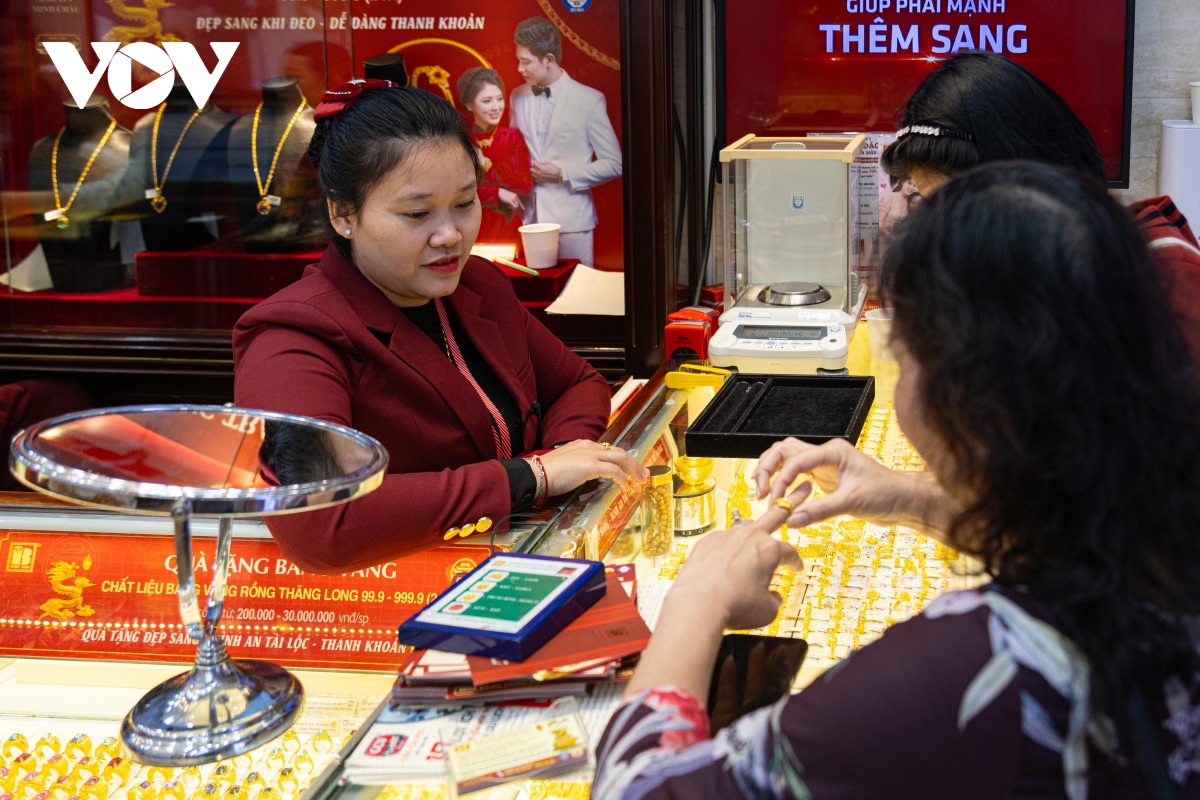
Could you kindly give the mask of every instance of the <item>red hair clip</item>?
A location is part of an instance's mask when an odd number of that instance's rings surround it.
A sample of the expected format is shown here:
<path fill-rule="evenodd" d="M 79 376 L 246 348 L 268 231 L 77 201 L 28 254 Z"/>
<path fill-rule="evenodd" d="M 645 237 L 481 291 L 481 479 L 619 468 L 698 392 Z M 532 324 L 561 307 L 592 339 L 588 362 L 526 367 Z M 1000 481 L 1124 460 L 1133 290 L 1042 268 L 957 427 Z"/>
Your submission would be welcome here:
<path fill-rule="evenodd" d="M 325 93 L 320 104 L 314 109 L 314 121 L 338 114 L 363 93 L 372 89 L 399 86 L 394 81 L 380 79 L 355 79 Z"/>

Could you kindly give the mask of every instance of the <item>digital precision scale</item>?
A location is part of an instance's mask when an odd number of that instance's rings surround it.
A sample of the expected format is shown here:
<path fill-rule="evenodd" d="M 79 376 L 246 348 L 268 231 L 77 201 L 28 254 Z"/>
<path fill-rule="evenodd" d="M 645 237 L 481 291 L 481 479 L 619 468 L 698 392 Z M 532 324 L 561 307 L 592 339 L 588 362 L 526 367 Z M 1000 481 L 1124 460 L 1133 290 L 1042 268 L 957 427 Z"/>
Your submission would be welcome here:
<path fill-rule="evenodd" d="M 865 139 L 862 135 L 839 137 L 763 138 L 750 135 L 721 151 L 726 188 L 724 205 L 726 282 L 725 305 L 718 330 L 708 344 L 710 364 L 758 374 L 811 374 L 844 370 L 849 346 L 868 293 L 851 266 L 851 243 L 857 220 L 857 177 L 850 168 Z"/>

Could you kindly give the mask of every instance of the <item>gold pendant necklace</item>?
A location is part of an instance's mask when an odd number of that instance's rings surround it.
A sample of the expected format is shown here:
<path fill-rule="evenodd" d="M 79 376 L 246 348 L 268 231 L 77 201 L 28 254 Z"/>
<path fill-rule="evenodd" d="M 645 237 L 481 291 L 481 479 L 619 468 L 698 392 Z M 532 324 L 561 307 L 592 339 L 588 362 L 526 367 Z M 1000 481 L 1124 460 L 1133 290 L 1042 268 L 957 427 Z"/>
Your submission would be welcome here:
<path fill-rule="evenodd" d="M 152 161 L 153 195 L 151 199 L 151 206 L 156 212 L 161 214 L 167 206 L 167 201 L 161 192 L 164 186 L 176 155 L 191 125 L 205 109 L 199 108 L 193 113 L 183 128 L 171 152 L 161 179 L 158 177 L 157 162 L 157 143 L 161 119 L 168 103 L 164 102 L 159 106 L 153 125 L 151 155 Z"/>
<path fill-rule="evenodd" d="M 301 103 L 291 118 L 275 150 L 265 183 L 261 180 L 257 152 L 257 138 L 260 116 L 264 103 L 260 102 L 255 112 L 252 127 L 252 155 L 253 167 L 260 199 L 256 204 L 256 210 L 260 215 L 269 215 L 273 207 L 281 202 L 280 198 L 269 195 L 268 193 L 281 151 L 295 123 L 307 104 L 306 98 Z"/>
<path fill-rule="evenodd" d="M 55 210 L 44 213 L 45 221 L 52 221 L 57 220 L 57 228 L 66 229 L 69 224 L 67 214 L 80 190 L 94 162 L 105 145 L 117 125 L 117 121 L 113 118 L 104 134 L 88 159 L 66 204 L 62 204 L 60 199 L 57 170 L 57 163 L 60 140 L 67 127 L 60 130 L 55 138 L 52 150 L 52 185 L 55 204 Z"/>
<path fill-rule="evenodd" d="M 484 148 L 490 148 L 495 140 L 499 127 L 498 125 L 493 131 L 491 137 L 484 139 L 480 139 L 476 140 L 477 148 L 481 156 L 481 165 L 485 173 L 491 170 L 493 162 L 484 151 Z"/>

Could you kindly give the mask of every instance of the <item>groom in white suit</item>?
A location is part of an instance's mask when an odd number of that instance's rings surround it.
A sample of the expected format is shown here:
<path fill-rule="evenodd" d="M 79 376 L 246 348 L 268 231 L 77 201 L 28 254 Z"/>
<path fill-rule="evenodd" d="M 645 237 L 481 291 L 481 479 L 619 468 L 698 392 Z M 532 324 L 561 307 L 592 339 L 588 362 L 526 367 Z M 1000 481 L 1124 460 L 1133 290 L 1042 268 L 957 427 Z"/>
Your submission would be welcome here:
<path fill-rule="evenodd" d="M 555 26 L 545 17 L 533 17 L 518 24 L 514 35 L 519 72 L 527 83 L 513 90 L 510 100 L 511 125 L 521 131 L 530 153 L 534 186 L 534 202 L 524 210 L 524 222 L 559 223 L 559 258 L 577 258 L 586 265 L 593 266 L 593 232 L 598 222 L 591 189 L 623 174 L 620 145 L 607 114 L 604 94 L 575 81 L 561 68 L 561 38 Z"/>

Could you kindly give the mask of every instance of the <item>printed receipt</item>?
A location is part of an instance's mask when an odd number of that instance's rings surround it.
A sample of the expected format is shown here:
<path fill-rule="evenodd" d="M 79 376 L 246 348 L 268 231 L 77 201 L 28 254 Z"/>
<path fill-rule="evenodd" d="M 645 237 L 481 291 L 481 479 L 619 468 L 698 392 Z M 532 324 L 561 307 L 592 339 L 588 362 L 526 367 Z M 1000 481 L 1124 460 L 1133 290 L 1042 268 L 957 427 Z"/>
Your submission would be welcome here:
<path fill-rule="evenodd" d="M 571 770 L 587 764 L 588 758 L 588 738 L 578 715 L 573 713 L 552 718 L 500 734 L 455 744 L 443 743 L 451 776 L 458 794 L 471 792 L 510 781 L 554 774 Z"/>

